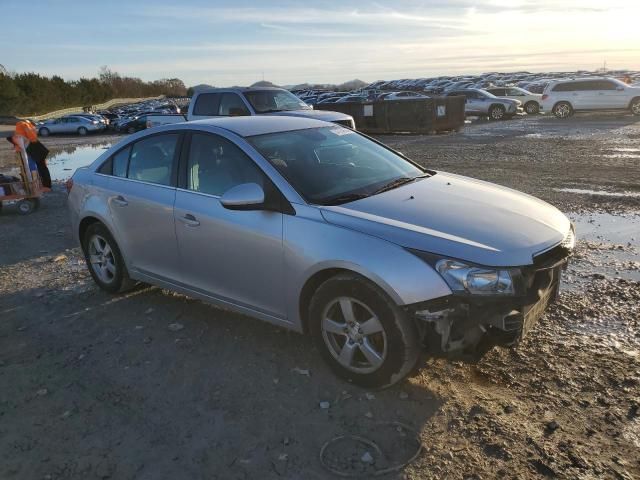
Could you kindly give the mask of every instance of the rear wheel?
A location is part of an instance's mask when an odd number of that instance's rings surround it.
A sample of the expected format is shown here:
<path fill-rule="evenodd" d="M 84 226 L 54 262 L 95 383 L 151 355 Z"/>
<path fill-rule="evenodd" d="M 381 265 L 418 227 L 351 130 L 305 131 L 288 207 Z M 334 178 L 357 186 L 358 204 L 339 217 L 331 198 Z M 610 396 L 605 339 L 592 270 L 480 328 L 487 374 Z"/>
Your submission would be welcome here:
<path fill-rule="evenodd" d="M 540 110 L 540 108 L 539 104 L 535 101 L 530 101 L 526 103 L 524 108 L 526 113 L 530 115 L 538 114 Z"/>
<path fill-rule="evenodd" d="M 632 100 L 630 107 L 632 114 L 636 115 L 640 115 L 640 98 L 635 98 L 637 99 Z"/>
<path fill-rule="evenodd" d="M 115 293 L 122 292 L 133 287 L 135 284 L 129 277 L 126 268 L 123 257 L 117 244 L 110 233 L 105 226 L 100 223 L 94 223 L 87 228 L 84 235 L 82 244 L 84 256 L 89 270 L 94 280 L 99 287 L 110 293 Z"/>
<path fill-rule="evenodd" d="M 503 105 L 494 105 L 492 106 L 491 106 L 488 112 L 490 120 L 500 120 L 504 118 L 506 111 Z"/>
<path fill-rule="evenodd" d="M 79 135 L 84 136 L 88 133 L 88 130 L 84 127 L 79 127 L 77 131 Z"/>
<path fill-rule="evenodd" d="M 44 127 L 43 127 L 39 129 L 39 135 L 43 137 L 46 137 L 50 135 L 50 132 L 48 128 Z"/>
<path fill-rule="evenodd" d="M 571 105 L 567 102 L 560 102 L 553 106 L 552 113 L 558 118 L 567 118 L 573 114 L 573 109 Z"/>
<path fill-rule="evenodd" d="M 135 128 L 131 126 L 132 127 L 128 127 L 127 132 L 130 134 L 132 134 L 136 132 L 136 129 Z"/>
<path fill-rule="evenodd" d="M 417 362 L 419 350 L 418 336 L 414 325 L 402 310 L 377 286 L 358 275 L 345 273 L 336 276 L 328 280 L 319 287 L 312 299 L 310 307 L 310 326 L 315 343 L 325 360 L 337 375 L 348 381 L 367 388 L 383 388 L 388 387 L 401 380 L 410 372 Z"/>

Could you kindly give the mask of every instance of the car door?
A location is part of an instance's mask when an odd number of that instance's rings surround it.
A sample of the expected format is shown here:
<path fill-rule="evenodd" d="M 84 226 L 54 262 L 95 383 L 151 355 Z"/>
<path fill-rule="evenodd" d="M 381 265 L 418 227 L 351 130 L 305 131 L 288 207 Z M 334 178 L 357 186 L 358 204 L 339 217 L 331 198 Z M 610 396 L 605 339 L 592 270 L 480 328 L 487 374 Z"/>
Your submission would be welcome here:
<path fill-rule="evenodd" d="M 482 96 L 476 92 L 472 91 L 467 92 L 463 92 L 467 100 L 466 107 L 467 112 L 474 114 L 482 113 L 486 113 L 486 102 L 483 101 L 485 97 Z"/>
<path fill-rule="evenodd" d="M 587 110 L 598 109 L 601 101 L 599 97 L 600 89 L 599 81 L 591 80 L 586 81 L 576 82 L 575 87 L 575 91 L 571 92 L 571 96 L 574 100 L 572 102 L 574 109 L 580 109 Z"/>
<path fill-rule="evenodd" d="M 166 281 L 170 281 L 176 277 L 180 269 L 175 231 L 173 212 L 176 192 L 177 164 L 182 135 L 178 132 L 164 132 L 159 134 L 144 137 L 116 153 L 112 158 L 113 167 L 109 187 L 112 193 L 108 200 L 117 238 L 131 269 L 144 275 Z"/>
<path fill-rule="evenodd" d="M 59 118 L 54 121 L 49 125 L 47 126 L 50 130 L 51 133 L 65 133 L 65 129 L 67 128 L 66 118 Z"/>
<path fill-rule="evenodd" d="M 279 318 L 285 318 L 283 279 L 284 271 L 283 232 L 283 214 L 275 211 L 257 210 L 228 210 L 220 203 L 220 197 L 230 188 L 245 183 L 259 183 L 267 193 L 275 188 L 251 158 L 230 140 L 219 135 L 194 131 L 184 149 L 184 178 L 177 192 L 174 214 L 183 275 L 182 280 L 189 288 L 226 302 L 245 307 Z"/>
<path fill-rule="evenodd" d="M 624 86 L 610 80 L 600 80 L 600 89 L 598 93 L 598 100 L 599 108 L 604 109 L 620 109 L 627 108 L 630 100 Z"/>

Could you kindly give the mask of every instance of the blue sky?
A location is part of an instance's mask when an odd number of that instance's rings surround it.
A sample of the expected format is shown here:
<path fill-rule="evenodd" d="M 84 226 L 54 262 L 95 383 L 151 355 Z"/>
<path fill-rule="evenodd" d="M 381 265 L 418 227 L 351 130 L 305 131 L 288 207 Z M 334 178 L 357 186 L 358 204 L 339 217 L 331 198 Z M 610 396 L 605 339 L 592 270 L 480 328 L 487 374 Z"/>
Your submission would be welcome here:
<path fill-rule="evenodd" d="M 601 67 L 605 59 L 608 67 L 640 69 L 640 0 L 618 0 L 611 2 L 587 0 L 517 0 L 353 1 L 284 1 L 118 0 L 86 1 L 70 0 L 28 1 L 1 0 L 3 20 L 0 32 L 0 61 L 9 71 L 34 71 L 49 75 L 58 74 L 68 79 L 96 75 L 101 65 L 108 65 L 112 70 L 149 80 L 167 77 L 181 77 L 187 85 L 206 83 L 218 86 L 252 83 L 263 78 L 279 84 L 310 82 L 340 82 L 356 78 L 367 80 L 422 77 L 449 74 L 523 70 L 531 71 L 593 69 Z"/>

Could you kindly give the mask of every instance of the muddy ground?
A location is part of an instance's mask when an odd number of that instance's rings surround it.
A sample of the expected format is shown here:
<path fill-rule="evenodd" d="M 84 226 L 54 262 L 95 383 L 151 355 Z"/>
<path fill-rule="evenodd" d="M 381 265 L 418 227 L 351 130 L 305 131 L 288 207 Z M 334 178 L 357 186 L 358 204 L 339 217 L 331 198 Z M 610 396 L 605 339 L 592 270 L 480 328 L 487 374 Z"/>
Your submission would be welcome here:
<path fill-rule="evenodd" d="M 7 207 L 0 216 L 0 478 L 5 479 L 322 479 L 335 478 L 319 461 L 321 447 L 338 435 L 352 434 L 375 442 L 379 449 L 347 438 L 328 445 L 324 453 L 330 467 L 371 478 L 376 470 L 401 465 L 415 453 L 416 443 L 409 428 L 415 430 L 424 449 L 412 463 L 381 478 L 406 479 L 640 478 L 640 258 L 640 118 L 611 115 L 583 115 L 564 121 L 541 117 L 468 125 L 463 133 L 433 136 L 385 136 L 380 138 L 425 165 L 488 180 L 525 191 L 555 204 L 577 221 L 579 242 L 559 300 L 516 350 L 493 350 L 477 365 L 426 359 L 408 381 L 388 390 L 371 393 L 339 381 L 326 368 L 308 338 L 150 286 L 122 296 L 108 296 L 93 285 L 71 235 L 62 185 L 46 196 L 39 211 L 24 218 Z M 71 152 L 73 145 L 109 141 L 112 137 L 66 138 L 48 138 L 48 146 Z M 8 146 L 1 144 L 0 163 L 10 158 Z M 367 451 L 375 461 L 373 467 L 360 460 Z M 575 193 L 589 189 L 599 194 Z"/>

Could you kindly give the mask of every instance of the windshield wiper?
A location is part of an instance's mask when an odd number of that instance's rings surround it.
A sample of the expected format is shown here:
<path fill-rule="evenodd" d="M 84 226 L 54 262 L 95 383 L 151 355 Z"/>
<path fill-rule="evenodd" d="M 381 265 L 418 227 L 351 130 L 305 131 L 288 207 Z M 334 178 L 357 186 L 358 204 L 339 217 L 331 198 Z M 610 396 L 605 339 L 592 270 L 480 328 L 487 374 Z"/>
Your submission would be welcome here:
<path fill-rule="evenodd" d="M 339 205 L 350 202 L 369 197 L 369 194 L 359 193 L 349 193 L 351 194 L 340 195 L 336 197 L 329 199 L 321 204 L 329 206 L 332 205 Z"/>
<path fill-rule="evenodd" d="M 402 177 L 395 179 L 373 192 L 374 195 L 396 188 L 400 186 L 411 182 L 420 178 L 430 177 L 430 174 L 426 173 L 424 174 L 418 175 L 414 177 Z"/>

